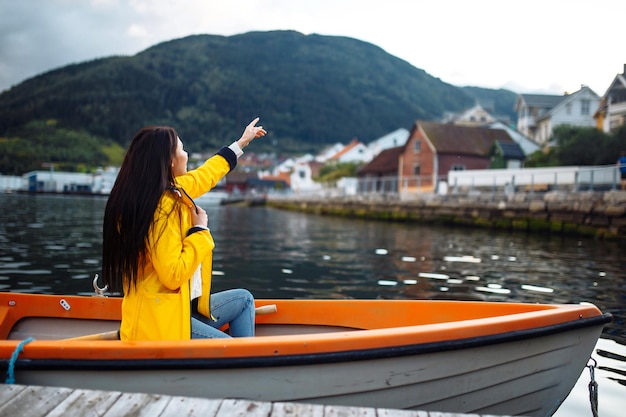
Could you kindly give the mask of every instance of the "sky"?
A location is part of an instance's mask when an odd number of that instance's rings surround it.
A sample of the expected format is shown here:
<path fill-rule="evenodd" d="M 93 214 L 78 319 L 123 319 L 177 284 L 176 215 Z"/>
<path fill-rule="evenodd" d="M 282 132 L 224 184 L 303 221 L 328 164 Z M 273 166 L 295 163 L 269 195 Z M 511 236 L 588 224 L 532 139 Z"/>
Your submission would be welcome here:
<path fill-rule="evenodd" d="M 561 94 L 575 92 L 584 84 L 602 97 L 618 73 L 623 73 L 626 62 L 626 48 L 624 44 L 624 17 L 626 13 L 626 0 L 526 0 L 517 2 L 497 0 L 234 0 L 0 0 L 0 92 L 34 76 L 70 64 L 116 55 L 133 55 L 158 43 L 194 34 L 233 35 L 251 31 L 294 30 L 302 33 L 349 37 L 368 42 L 452 85 L 508 89 L 516 93 Z"/>

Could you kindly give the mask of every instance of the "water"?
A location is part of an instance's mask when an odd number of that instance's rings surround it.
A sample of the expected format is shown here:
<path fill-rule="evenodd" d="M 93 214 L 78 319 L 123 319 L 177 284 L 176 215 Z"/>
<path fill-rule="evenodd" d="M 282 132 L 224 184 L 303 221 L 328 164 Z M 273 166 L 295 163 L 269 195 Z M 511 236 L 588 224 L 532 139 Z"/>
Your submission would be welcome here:
<path fill-rule="evenodd" d="M 257 298 L 398 298 L 509 301 L 560 303 L 592 302 L 603 311 L 614 314 L 614 322 L 606 327 L 593 355 L 598 363 L 594 376 L 599 385 L 599 416 L 620 417 L 626 404 L 626 258 L 620 243 L 589 239 L 552 237 L 479 229 L 447 228 L 324 217 L 258 207 L 254 208 L 206 206 L 212 232 L 217 245 L 214 254 L 214 290 L 243 286 L 250 289 Z M 70 294 L 93 294 L 91 280 L 100 268 L 102 215 L 106 201 L 104 197 L 37 196 L 0 194 L 0 291 Z M 591 417 L 588 386 L 591 374 L 585 369 L 571 394 L 555 415 L 559 417 Z"/>

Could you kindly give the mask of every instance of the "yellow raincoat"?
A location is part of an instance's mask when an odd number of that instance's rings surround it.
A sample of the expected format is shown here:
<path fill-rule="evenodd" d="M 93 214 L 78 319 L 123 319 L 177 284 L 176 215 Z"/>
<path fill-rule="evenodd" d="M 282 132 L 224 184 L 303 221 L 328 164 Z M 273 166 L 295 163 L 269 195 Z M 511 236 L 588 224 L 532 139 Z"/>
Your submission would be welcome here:
<path fill-rule="evenodd" d="M 154 215 L 153 223 L 150 230 L 145 265 L 139 272 L 136 288 L 131 287 L 126 289 L 122 305 L 122 319 L 119 336 L 123 340 L 182 340 L 191 338 L 190 280 L 201 263 L 202 293 L 198 304 L 200 313 L 208 316 L 209 312 L 205 311 L 209 303 L 212 268 L 212 251 L 215 245 L 209 230 L 203 230 L 187 235 L 188 230 L 193 227 L 189 206 L 193 202 L 169 190 L 165 190 Z M 236 164 L 235 154 L 227 148 L 222 148 L 218 154 L 210 158 L 200 167 L 176 178 L 176 186 L 185 190 L 190 198 L 196 198 L 213 188 Z"/>

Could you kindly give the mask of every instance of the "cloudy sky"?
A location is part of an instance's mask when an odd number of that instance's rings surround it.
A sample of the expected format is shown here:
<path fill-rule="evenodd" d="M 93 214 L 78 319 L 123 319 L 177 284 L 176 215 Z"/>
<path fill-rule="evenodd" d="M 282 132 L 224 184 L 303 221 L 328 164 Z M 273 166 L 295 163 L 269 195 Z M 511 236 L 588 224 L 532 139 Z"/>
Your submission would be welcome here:
<path fill-rule="evenodd" d="M 578 90 L 583 83 L 602 96 L 617 73 L 622 73 L 626 59 L 626 49 L 623 42 L 626 0 L 528 0 L 516 2 L 497 0 L 122 0 L 0 0 L 0 92 L 28 78 L 65 65 L 113 55 L 132 55 L 160 42 L 195 34 L 233 35 L 247 32 L 290 29 L 309 34 L 346 36 L 372 43 L 434 76 L 457 86 L 473 85 L 489 88 L 506 88 L 518 93 L 560 94 Z"/>

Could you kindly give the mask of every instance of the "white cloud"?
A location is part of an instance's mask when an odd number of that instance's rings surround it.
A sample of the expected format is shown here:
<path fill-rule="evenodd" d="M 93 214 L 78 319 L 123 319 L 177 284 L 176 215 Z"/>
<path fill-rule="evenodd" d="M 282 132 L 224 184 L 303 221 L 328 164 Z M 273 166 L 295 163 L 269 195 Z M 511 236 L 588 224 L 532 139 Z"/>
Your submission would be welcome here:
<path fill-rule="evenodd" d="M 135 38 L 142 38 L 147 37 L 148 33 L 147 29 L 143 26 L 138 24 L 132 24 L 128 29 L 126 32 L 130 37 Z"/>

